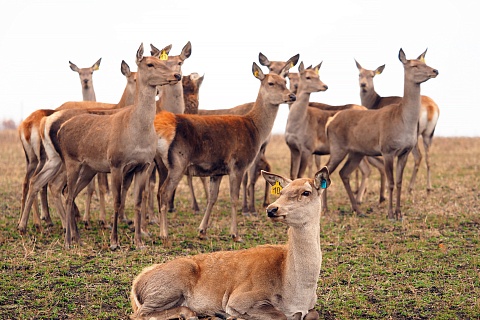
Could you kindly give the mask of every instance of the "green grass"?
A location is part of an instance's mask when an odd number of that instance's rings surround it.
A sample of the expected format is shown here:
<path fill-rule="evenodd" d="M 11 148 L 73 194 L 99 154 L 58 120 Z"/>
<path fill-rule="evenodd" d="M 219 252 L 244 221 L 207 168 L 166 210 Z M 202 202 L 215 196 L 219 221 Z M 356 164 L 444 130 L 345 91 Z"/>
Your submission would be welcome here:
<path fill-rule="evenodd" d="M 378 204 L 378 173 L 374 172 L 362 209 L 367 213 L 364 218 L 351 214 L 349 202 L 337 172 L 333 173 L 333 183 L 329 191 L 329 212 L 322 217 L 321 236 L 323 255 L 322 271 L 318 283 L 318 300 L 316 308 L 323 319 L 480 319 L 480 162 L 480 138 L 435 138 L 431 155 L 434 192 L 427 194 L 425 184 L 426 171 L 422 162 L 414 194 L 404 192 L 402 210 L 405 216 L 402 222 L 391 222 L 386 219 L 386 203 Z M 180 256 L 220 250 L 233 250 L 268 243 L 283 243 L 286 239 L 285 226 L 268 221 L 260 204 L 263 180 L 257 184 L 257 207 L 260 213 L 258 217 L 244 218 L 239 215 L 239 229 L 245 241 L 241 244 L 233 243 L 229 236 L 230 211 L 227 178 L 222 183 L 219 199 L 214 209 L 208 240 L 198 240 L 196 231 L 202 216 L 191 213 L 187 187 L 183 180 L 177 191 L 177 212 L 169 215 L 170 243 L 163 243 L 158 236 L 158 228 L 154 225 L 148 226 L 152 236 L 144 241 L 148 246 L 145 250 L 135 251 L 132 232 L 122 223 L 119 227 L 121 250 L 109 251 L 109 230 L 100 229 L 94 220 L 90 231 L 79 225 L 83 245 L 64 250 L 60 221 L 51 208 L 55 227 L 37 232 L 30 217 L 27 236 L 20 236 L 16 229 L 20 209 L 21 187 L 25 168 L 23 152 L 15 132 L 0 132 L 0 319 L 127 319 L 131 312 L 129 293 L 132 280 L 144 267 Z M 289 175 L 289 152 L 281 136 L 274 136 L 266 151 L 275 173 Z M 205 200 L 198 180 L 194 179 L 201 208 L 205 208 Z M 414 162 L 409 158 L 403 184 L 406 189 Z M 127 215 L 132 216 L 131 195 L 127 204 Z M 77 203 L 83 211 L 84 195 L 78 198 Z M 98 213 L 98 200 L 94 201 L 94 216 Z M 111 214 L 112 206 L 109 196 L 107 210 Z"/>

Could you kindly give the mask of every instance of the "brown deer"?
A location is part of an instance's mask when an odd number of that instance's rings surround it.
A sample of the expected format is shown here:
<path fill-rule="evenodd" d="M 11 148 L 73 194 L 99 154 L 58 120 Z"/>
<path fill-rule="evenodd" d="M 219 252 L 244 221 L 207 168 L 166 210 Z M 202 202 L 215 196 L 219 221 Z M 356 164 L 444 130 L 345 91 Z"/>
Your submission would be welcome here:
<path fill-rule="evenodd" d="M 49 161 L 46 170 L 42 169 L 47 160 L 43 147 L 43 137 L 42 120 L 44 123 L 44 118 L 60 110 L 75 109 L 91 110 L 96 108 L 101 109 L 112 109 L 121 108 L 129 104 L 133 104 L 135 93 L 135 86 L 136 72 L 130 72 L 130 68 L 126 62 L 122 61 L 121 68 L 122 74 L 127 78 L 127 84 L 121 98 L 118 104 L 110 104 L 91 101 L 84 101 L 66 102 L 54 110 L 43 109 L 35 111 L 20 124 L 19 128 L 19 132 L 23 147 L 27 156 L 27 174 L 24 180 L 24 185 L 22 195 L 22 203 L 21 216 L 18 227 L 21 233 L 25 233 L 29 213 L 33 203 L 35 202 L 37 193 L 40 191 L 42 197 L 46 195 L 46 191 L 47 185 L 55 179 L 57 175 L 62 175 L 58 172 L 61 168 L 61 162 Z M 50 185 L 50 189 L 54 202 L 55 206 L 64 226 L 64 208 L 61 196 L 63 189 L 61 177 L 55 183 Z M 100 201 L 100 221 L 105 226 L 105 205 Z M 84 218 L 84 222 L 88 225 L 89 217 L 87 209 Z M 51 223 L 51 218 L 46 218 L 47 224 Z M 35 215 L 36 203 L 33 210 Z M 35 221 L 39 220 L 34 215 Z M 59 166 L 54 168 L 51 166 Z"/>
<path fill-rule="evenodd" d="M 168 235 L 166 214 L 167 202 L 171 197 L 180 180 L 188 168 L 190 174 L 194 176 L 205 176 L 210 178 L 208 202 L 205 214 L 199 227 L 199 237 L 205 238 L 212 208 L 217 199 L 221 180 L 224 174 L 229 176 L 231 207 L 231 226 L 230 231 L 234 241 L 243 241 L 238 233 L 236 211 L 240 185 L 247 169 L 253 162 L 263 143 L 270 134 L 280 104 L 294 102 L 295 96 L 287 89 L 284 74 L 288 71 L 289 63 L 286 64 L 280 75 L 263 73 L 258 65 L 254 63 L 252 69 L 254 76 L 262 82 L 257 98 L 250 112 L 243 116 L 235 115 L 202 116 L 198 115 L 177 115 L 167 112 L 160 113 L 155 120 L 155 127 L 157 131 L 158 139 L 156 162 L 162 178 L 167 169 L 168 173 L 159 191 L 161 213 L 160 224 L 160 237 L 166 239 Z"/>
<path fill-rule="evenodd" d="M 106 114 L 83 113 L 73 117 L 67 115 L 71 110 L 59 111 L 48 118 L 45 125 L 45 131 L 56 151 L 61 157 L 66 169 L 67 177 L 66 223 L 65 244 L 68 248 L 74 241 L 79 243 L 79 235 L 72 209 L 75 198 L 78 194 L 98 172 L 111 173 L 112 187 L 112 192 L 114 199 L 114 215 L 109 247 L 113 250 L 119 247 L 117 227 L 118 216 L 125 187 L 135 178 L 134 196 L 135 200 L 135 232 L 134 241 L 137 248 L 143 247 L 140 230 L 141 222 L 140 209 L 142 201 L 142 196 L 145 186 L 147 169 L 154 160 L 157 138 L 153 125 L 156 111 L 155 103 L 156 87 L 161 85 L 174 84 L 181 80 L 181 76 L 175 68 L 167 65 L 166 61 L 153 56 L 149 57 L 143 57 L 143 43 L 139 48 L 136 55 L 136 61 L 138 68 L 136 76 L 137 87 L 134 105 Z"/>
<path fill-rule="evenodd" d="M 290 107 L 289 115 L 287 121 L 285 136 L 286 142 L 291 152 L 291 157 L 290 178 L 295 179 L 303 176 L 307 167 L 312 166 L 314 160 L 318 169 L 320 165 L 320 155 L 329 155 L 329 148 L 328 141 L 325 134 L 325 127 L 329 117 L 340 111 L 350 109 L 367 109 L 363 106 L 352 104 L 340 105 L 336 106 L 327 104 L 309 101 L 310 95 L 309 90 L 323 88 L 321 91 L 327 90 L 328 87 L 321 82 L 318 74 L 321 64 L 316 67 L 302 68 L 303 71 L 298 73 L 289 72 L 288 76 L 290 83 L 290 89 L 297 94 L 300 88 L 304 91 L 302 92 L 303 100 L 299 97 Z M 357 193 L 357 202 L 361 203 L 365 192 L 371 171 L 367 161 L 378 168 L 381 176 L 380 195 L 379 203 L 385 201 L 385 176 L 383 168 L 383 162 L 369 156 L 364 162 L 363 160 L 359 166 L 362 176 L 362 180 Z M 325 201 L 324 207 L 326 211 L 328 207 Z M 324 195 L 326 201 L 327 191 Z M 315 84 L 318 86 L 311 86 Z"/>
<path fill-rule="evenodd" d="M 430 97 L 421 95 L 421 106 L 419 120 L 419 126 L 418 133 L 422 138 L 425 154 L 425 159 L 427 170 L 427 192 L 432 191 L 430 167 L 429 149 L 432 143 L 433 136 L 440 112 L 438 106 Z M 376 92 L 374 87 L 373 78 L 383 72 L 385 65 L 383 65 L 374 70 L 365 69 L 355 60 L 359 73 L 360 96 L 363 105 L 369 109 L 379 109 L 387 105 L 400 103 L 403 97 L 394 96 L 382 97 Z M 422 155 L 417 141 L 417 143 L 412 151 L 415 163 L 408 189 L 409 193 L 413 191 L 417 173 L 422 159 Z"/>
<path fill-rule="evenodd" d="M 45 109 L 41 109 L 35 111 L 26 118 L 20 125 L 18 129 L 19 134 L 26 157 L 27 171 L 23 183 L 21 205 L 21 212 L 23 212 L 28 191 L 31 178 L 35 171 L 40 160 L 41 146 L 40 136 L 38 130 L 40 119 L 53 113 L 53 110 Z M 96 99 L 93 83 L 93 72 L 99 69 L 101 58 L 89 68 L 79 68 L 73 63 L 69 61 L 70 68 L 79 74 L 82 90 L 83 101 L 95 101 Z M 34 223 L 37 231 L 41 229 L 40 220 L 45 220 L 48 227 L 53 225 L 49 212 L 47 192 L 47 184 L 40 190 L 41 202 L 41 213 L 39 217 L 37 200 L 35 197 L 33 206 L 34 212 Z"/>
<path fill-rule="evenodd" d="M 283 188 L 278 199 L 266 208 L 268 218 L 288 225 L 288 242 L 284 245 L 264 245 L 242 250 L 216 252 L 178 258 L 168 262 L 147 267 L 134 279 L 130 295 L 131 305 L 134 312 L 130 319 L 196 319 L 203 317 L 222 315 L 224 319 L 259 319 L 263 320 L 296 319 L 319 319 L 319 313 L 314 309 L 317 299 L 317 285 L 322 263 L 322 254 L 320 240 L 321 194 L 330 184 L 329 171 L 324 167 L 311 179 L 303 178 L 292 181 L 281 176 L 267 172 L 262 172 L 266 181 L 277 188 Z"/>
<path fill-rule="evenodd" d="M 404 68 L 404 95 L 400 104 L 391 105 L 375 110 L 346 110 L 338 113 L 330 120 L 326 130 L 330 146 L 330 156 L 327 165 L 331 174 L 348 154 L 346 162 L 339 172 L 351 202 L 353 211 L 357 213 L 361 213 L 349 184 L 349 176 L 358 165 L 364 156 L 383 156 L 386 174 L 389 185 L 389 196 L 388 219 L 402 219 L 400 203 L 403 172 L 409 154 L 416 144 L 418 139 L 418 126 L 421 104 L 420 85 L 431 78 L 435 78 L 439 71 L 426 65 L 424 58 L 426 51 L 420 55 L 417 59 L 407 60 L 404 51 L 400 48 L 399 59 L 402 63 Z M 396 173 L 396 205 L 395 214 L 393 210 L 393 191 L 395 184 L 393 169 L 395 157 L 397 158 Z"/>

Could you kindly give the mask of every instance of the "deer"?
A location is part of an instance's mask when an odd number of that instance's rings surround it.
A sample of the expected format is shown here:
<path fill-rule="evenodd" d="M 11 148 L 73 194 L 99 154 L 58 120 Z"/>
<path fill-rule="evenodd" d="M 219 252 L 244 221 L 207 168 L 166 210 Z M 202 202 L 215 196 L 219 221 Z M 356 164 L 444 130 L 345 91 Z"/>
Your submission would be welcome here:
<path fill-rule="evenodd" d="M 312 156 L 319 156 L 329 154 L 329 146 L 325 134 L 325 126 L 329 117 L 348 108 L 361 110 L 366 108 L 362 106 L 351 104 L 325 110 L 317 107 L 310 107 L 310 94 L 316 92 L 325 91 L 329 88 L 320 79 L 319 72 L 322 62 L 314 67 L 305 68 L 302 62 L 295 77 L 295 81 L 290 82 L 290 87 L 296 92 L 297 100 L 291 105 L 287 121 L 285 132 L 285 140 L 290 150 L 291 155 L 290 174 L 290 179 L 295 179 L 303 176 L 308 165 L 311 164 Z M 363 176 L 361 190 L 366 188 L 366 184 L 371 171 L 367 163 L 362 162 L 360 166 Z M 384 192 L 385 186 L 383 182 L 380 192 L 380 202 L 385 201 Z M 361 192 L 357 194 L 357 200 L 363 193 Z M 326 211 L 328 208 L 325 201 L 324 207 Z M 326 192 L 324 195 L 326 201 Z"/>
<path fill-rule="evenodd" d="M 133 312 L 130 319 L 196 319 L 221 315 L 225 319 L 285 319 L 319 319 L 319 315 L 315 308 L 317 297 L 317 288 L 322 262 L 322 255 L 320 239 L 320 227 L 322 206 L 321 195 L 331 184 L 328 170 L 325 166 L 311 178 L 289 179 L 273 173 L 262 171 L 262 175 L 269 184 L 281 190 L 278 199 L 266 208 L 266 214 L 271 220 L 288 226 L 288 239 L 286 244 L 262 245 L 246 249 L 230 251 L 220 251 L 177 258 L 162 264 L 155 264 L 144 268 L 133 280 L 130 295 Z"/>
<path fill-rule="evenodd" d="M 19 125 L 18 129 L 19 135 L 26 158 L 26 164 L 27 168 L 22 188 L 21 213 L 25 205 L 25 202 L 29 187 L 30 180 L 35 171 L 40 160 L 41 145 L 39 133 L 37 132 L 40 119 L 53 113 L 51 109 L 40 109 L 35 111 L 31 114 Z M 80 68 L 69 60 L 71 70 L 79 74 L 82 90 L 83 101 L 96 101 L 95 92 L 93 86 L 93 80 L 92 76 L 94 71 L 98 70 L 101 62 L 101 58 L 90 67 L 86 68 Z M 40 220 L 45 220 L 47 227 L 54 226 L 49 213 L 47 190 L 47 184 L 40 190 L 41 208 L 41 213 L 39 217 L 37 199 L 34 199 L 34 224 L 38 232 L 41 229 Z"/>
<path fill-rule="evenodd" d="M 388 210 L 388 219 L 393 221 L 402 219 L 401 207 L 400 202 L 401 198 L 403 171 L 409 154 L 418 142 L 418 127 L 421 105 L 421 84 L 429 79 L 437 77 L 439 72 L 425 63 L 426 50 L 416 59 L 407 60 L 404 51 L 400 49 L 398 57 L 404 68 L 404 95 L 400 103 L 386 106 L 380 109 L 372 110 L 345 110 L 332 117 L 326 127 L 326 131 L 330 146 L 330 157 L 326 165 L 330 173 L 334 172 L 338 165 L 348 156 L 347 160 L 340 171 L 340 176 L 348 195 L 354 212 L 362 214 L 352 192 L 349 182 L 349 176 L 358 165 L 364 156 L 383 156 L 385 171 L 388 182 L 389 199 Z M 395 213 L 393 209 L 393 192 L 396 185 L 396 204 Z M 397 159 L 396 166 L 396 184 L 393 171 L 395 158 Z"/>
<path fill-rule="evenodd" d="M 55 109 L 40 109 L 35 111 L 26 118 L 19 126 L 19 133 L 23 148 L 26 154 L 27 164 L 27 173 L 23 183 L 22 198 L 21 216 L 18 227 L 21 234 L 25 233 L 30 209 L 34 203 L 34 220 L 38 221 L 35 215 L 36 206 L 35 202 L 37 193 L 40 191 L 42 197 L 46 195 L 46 191 L 47 185 L 55 179 L 60 168 L 42 170 L 46 160 L 43 144 L 43 126 L 45 118 L 58 111 L 69 109 L 81 109 L 85 110 L 100 109 L 113 109 L 122 108 L 129 104 L 133 104 L 135 93 L 135 86 L 136 72 L 131 72 L 127 63 L 122 60 L 121 67 L 121 71 L 128 81 L 120 100 L 117 104 L 110 104 L 93 101 L 75 101 L 67 102 Z M 50 184 L 50 190 L 53 197 L 56 209 L 62 221 L 64 228 L 64 207 L 61 197 L 63 189 L 62 182 L 62 178 L 57 178 L 60 180 Z M 100 201 L 100 223 L 105 226 L 105 207 L 104 202 Z M 85 225 L 89 225 L 89 212 L 87 209 L 83 218 Z M 61 162 L 49 161 L 49 168 L 54 164 L 61 167 Z M 53 224 L 49 216 L 45 220 L 49 226 Z M 44 211 L 48 212 L 48 205 Z"/>
<path fill-rule="evenodd" d="M 422 137 L 425 154 L 425 159 L 427 170 L 427 193 L 433 190 L 431 183 L 430 163 L 429 152 L 440 111 L 438 106 L 429 96 L 421 95 L 421 106 L 419 120 L 418 138 Z M 364 68 L 355 60 L 356 65 L 359 71 L 359 76 L 360 96 L 363 105 L 369 109 L 379 109 L 387 105 L 399 103 L 403 97 L 395 96 L 389 96 L 387 97 L 381 96 L 376 92 L 374 87 L 373 78 L 383 72 L 385 65 L 380 66 L 374 70 L 369 70 Z M 412 193 L 415 183 L 417 174 L 421 163 L 422 157 L 418 142 L 412 150 L 414 161 L 414 167 L 407 192 Z"/>
<path fill-rule="evenodd" d="M 199 227 L 199 238 L 205 239 L 212 209 L 217 199 L 221 180 L 224 175 L 229 175 L 231 210 L 231 222 L 230 231 L 232 239 L 239 242 L 243 241 L 237 230 L 237 204 L 241 182 L 247 169 L 252 165 L 262 145 L 271 132 L 280 104 L 293 102 L 296 98 L 287 88 L 284 76 L 290 66 L 286 64 L 280 75 L 270 73 L 265 75 L 257 64 L 253 62 L 252 73 L 261 83 L 257 98 L 251 110 L 245 115 L 220 115 L 212 116 L 185 114 L 175 114 L 168 112 L 162 112 L 157 115 L 154 123 L 158 137 L 157 151 L 155 160 L 161 177 L 166 176 L 165 180 L 161 182 L 158 196 L 160 212 L 160 238 L 168 240 L 167 215 L 167 202 L 172 196 L 173 192 L 187 169 L 191 175 L 210 177 L 208 201 L 204 216 Z"/>
<path fill-rule="evenodd" d="M 136 77 L 137 88 L 134 105 L 105 114 L 83 113 L 73 116 L 67 114 L 75 110 L 64 110 L 56 113 L 46 119 L 45 130 L 45 135 L 50 139 L 45 148 L 53 147 L 60 157 L 66 169 L 67 183 L 65 247 L 70 248 L 73 242 L 80 243 L 79 234 L 72 209 L 76 196 L 90 181 L 98 172 L 111 173 L 112 187 L 112 192 L 114 200 L 114 215 L 110 239 L 110 249 L 115 250 L 120 246 L 117 230 L 117 225 L 119 210 L 122 205 L 122 194 L 126 193 L 125 187 L 135 178 L 134 196 L 135 200 L 135 227 L 134 244 L 139 249 L 144 247 L 141 237 L 141 217 L 140 212 L 142 201 L 142 195 L 145 188 L 147 169 L 154 160 L 157 138 L 153 125 L 156 112 L 155 101 L 157 86 L 175 84 L 181 80 L 181 75 L 174 66 L 169 66 L 165 60 L 161 60 L 155 56 L 144 56 L 143 42 L 136 53 L 137 72 Z"/>

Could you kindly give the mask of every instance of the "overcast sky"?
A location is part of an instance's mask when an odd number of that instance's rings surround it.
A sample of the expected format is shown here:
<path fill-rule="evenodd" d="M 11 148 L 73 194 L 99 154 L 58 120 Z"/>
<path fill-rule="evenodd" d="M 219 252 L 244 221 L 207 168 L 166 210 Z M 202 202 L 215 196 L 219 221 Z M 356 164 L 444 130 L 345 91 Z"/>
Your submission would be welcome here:
<path fill-rule="evenodd" d="M 21 0 L 10 1 L 0 0 L 0 97 L 0 120 L 11 118 L 18 122 L 37 109 L 59 107 L 63 102 L 82 99 L 79 76 L 69 68 L 69 59 L 79 67 L 89 67 L 102 57 L 100 69 L 94 73 L 93 80 L 97 101 L 117 104 L 127 82 L 120 71 L 121 60 L 125 60 L 132 70 L 136 71 L 135 54 L 142 41 L 148 55 L 150 42 L 159 48 L 173 44 L 171 54 L 177 55 L 189 40 L 192 44 L 192 55 L 183 65 L 184 75 L 194 72 L 206 75 L 200 93 L 200 107 L 205 109 L 228 108 L 255 100 L 260 83 L 251 73 L 252 62 L 258 62 L 258 55 L 261 51 L 271 60 L 285 60 L 298 53 L 306 66 L 323 62 L 319 76 L 330 88 L 325 92 L 312 94 L 311 100 L 337 105 L 360 102 L 357 70 L 354 58 L 367 70 L 386 64 L 384 72 L 375 78 L 376 91 L 382 96 L 403 95 L 403 68 L 397 56 L 402 47 L 408 59 L 415 58 L 427 48 L 426 63 L 439 70 L 439 76 L 422 84 L 422 93 L 434 99 L 440 107 L 440 118 L 435 132 L 436 136 L 480 136 L 480 106 L 477 98 L 480 51 L 478 1 L 423 1 L 349 0 L 331 1 L 195 1 L 124 1 L 58 0 L 41 1 Z M 281 104 L 273 132 L 283 134 L 289 107 Z M 298 71 L 298 64 L 292 71 Z"/>

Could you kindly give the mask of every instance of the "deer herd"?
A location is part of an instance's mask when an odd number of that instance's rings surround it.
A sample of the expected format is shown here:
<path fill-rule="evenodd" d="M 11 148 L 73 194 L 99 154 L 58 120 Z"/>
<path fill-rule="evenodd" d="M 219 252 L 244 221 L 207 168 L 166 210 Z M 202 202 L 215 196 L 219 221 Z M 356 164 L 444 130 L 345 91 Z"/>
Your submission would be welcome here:
<path fill-rule="evenodd" d="M 101 58 L 91 68 L 79 68 L 70 61 L 70 68 L 79 74 L 82 87 L 83 101 L 67 102 L 55 109 L 34 110 L 19 126 L 19 134 L 26 158 L 26 172 L 24 180 L 18 229 L 21 234 L 26 234 L 29 214 L 33 211 L 34 226 L 39 230 L 43 219 L 48 226 L 53 225 L 47 201 L 47 188 L 64 229 L 66 247 L 81 243 L 77 220 L 80 215 L 75 199 L 83 189 L 87 189 L 85 212 L 81 220 L 87 229 L 90 225 L 90 204 L 97 175 L 100 206 L 99 224 L 111 227 L 110 248 L 115 251 L 120 245 L 117 229 L 119 221 L 132 224 L 125 214 L 126 193 L 133 181 L 134 209 L 134 244 L 139 249 L 144 247 L 142 238 L 147 232 L 148 221 L 158 223 L 160 239 L 168 240 L 168 213 L 174 210 L 175 189 L 186 175 L 192 198 L 192 210 L 199 212 L 191 178 L 200 177 L 207 197 L 205 212 L 198 229 L 198 237 L 205 239 L 223 176 L 228 175 L 231 211 L 230 235 L 234 241 L 243 241 L 237 227 L 237 208 L 241 188 L 243 197 L 242 214 L 256 215 L 254 187 L 261 174 L 265 180 L 264 204 L 268 217 L 289 226 L 287 245 L 263 246 L 239 251 L 219 252 L 178 259 L 146 268 L 133 282 L 131 296 L 134 319 L 197 319 L 197 315 L 220 314 L 247 319 L 319 319 L 315 309 L 317 281 L 322 259 L 319 239 L 321 210 L 328 210 L 326 189 L 330 184 L 330 176 L 345 159 L 339 173 L 354 212 L 362 214 L 360 207 L 372 165 L 380 172 L 380 202 L 385 200 L 385 186 L 388 182 L 388 220 L 401 220 L 401 197 L 403 173 L 409 152 L 414 154 L 415 165 L 408 189 L 412 193 L 422 156 L 418 143 L 422 136 L 427 168 L 427 190 L 432 191 L 429 152 L 440 109 L 430 97 L 420 95 L 420 84 L 437 76 L 439 72 L 425 63 L 426 50 L 418 58 L 408 60 L 401 48 L 398 57 L 404 68 L 404 97 L 382 97 L 374 89 L 373 78 L 383 72 L 385 65 L 373 70 L 366 70 L 355 60 L 358 69 L 361 104 L 333 105 L 310 101 L 311 93 L 326 91 L 328 87 L 320 78 L 319 73 L 322 63 L 307 67 L 300 61 L 297 74 L 289 70 L 299 62 L 298 54 L 285 61 L 272 61 L 259 52 L 259 63 L 269 69 L 267 74 L 253 61 L 252 74 L 260 83 L 256 100 L 228 109 L 208 110 L 199 108 L 199 91 L 204 78 L 195 73 L 182 77 L 182 65 L 191 54 L 191 43 L 187 42 L 178 56 L 170 55 L 171 45 L 160 50 L 151 44 L 151 56 L 145 56 L 142 43 L 136 53 L 137 72 L 132 72 L 124 60 L 121 64 L 121 71 L 128 81 L 118 104 L 96 102 L 92 79 L 93 72 L 99 69 Z M 290 106 L 284 137 L 291 154 L 289 179 L 272 173 L 265 153 L 280 104 Z M 362 182 L 355 196 L 350 183 L 350 175 L 358 168 L 362 174 Z M 106 219 L 105 193 L 112 192 L 114 212 L 110 220 Z M 268 196 L 270 184 L 283 188 L 278 199 L 270 205 Z M 317 172 L 312 179 L 303 178 L 307 168 L 312 168 L 315 163 Z M 320 168 L 320 155 L 330 157 L 324 167 Z M 158 216 L 154 211 L 156 198 L 158 206 Z M 254 279 L 246 285 L 245 277 Z M 157 176 L 158 188 L 154 197 Z M 395 203 L 392 197 L 396 186 Z M 218 278 L 229 279 L 219 283 Z"/>

